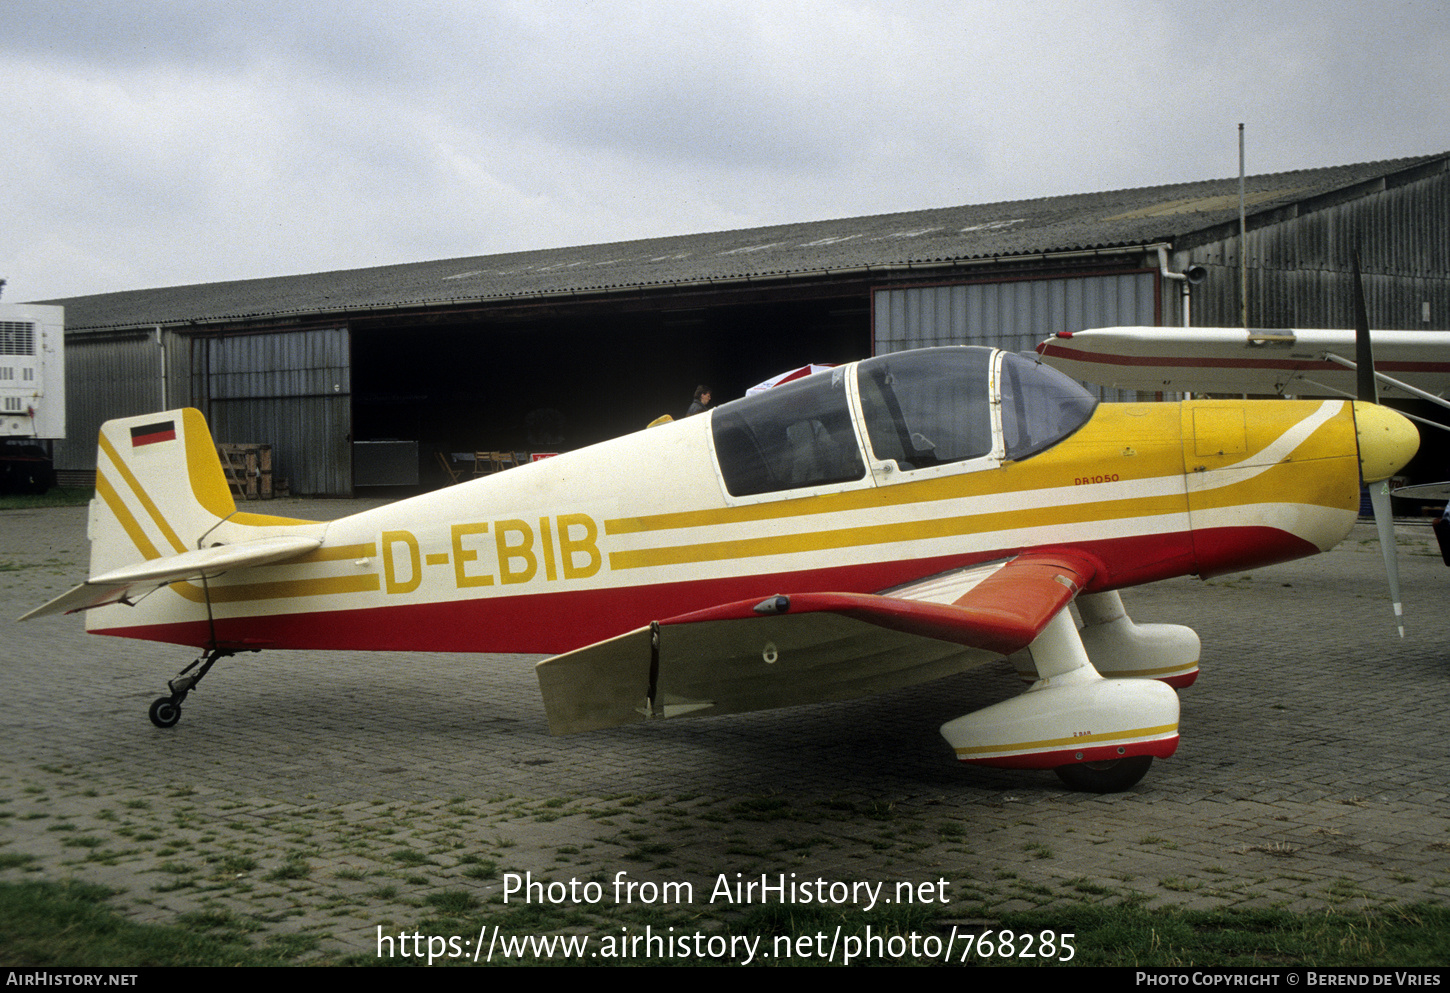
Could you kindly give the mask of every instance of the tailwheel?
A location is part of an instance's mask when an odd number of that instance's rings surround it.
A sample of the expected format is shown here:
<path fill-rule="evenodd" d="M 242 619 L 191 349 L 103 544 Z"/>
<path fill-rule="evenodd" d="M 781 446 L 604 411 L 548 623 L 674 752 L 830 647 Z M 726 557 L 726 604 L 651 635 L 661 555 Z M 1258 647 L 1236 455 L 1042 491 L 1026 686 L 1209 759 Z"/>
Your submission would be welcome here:
<path fill-rule="evenodd" d="M 159 728 L 170 728 L 177 724 L 181 715 L 180 703 L 174 697 L 162 697 L 155 700 L 151 705 L 149 711 L 149 717 L 152 723 Z"/>
<path fill-rule="evenodd" d="M 152 723 L 159 728 L 169 728 L 175 726 L 180 719 L 181 705 L 218 660 L 236 654 L 232 649 L 211 648 L 183 669 L 181 673 L 167 684 L 171 695 L 158 698 L 151 704 L 148 715 Z"/>
<path fill-rule="evenodd" d="M 1103 794 L 1125 791 L 1139 782 L 1151 767 L 1153 755 L 1141 755 L 1103 761 L 1073 763 L 1056 767 L 1054 771 L 1069 788 L 1075 791 Z"/>

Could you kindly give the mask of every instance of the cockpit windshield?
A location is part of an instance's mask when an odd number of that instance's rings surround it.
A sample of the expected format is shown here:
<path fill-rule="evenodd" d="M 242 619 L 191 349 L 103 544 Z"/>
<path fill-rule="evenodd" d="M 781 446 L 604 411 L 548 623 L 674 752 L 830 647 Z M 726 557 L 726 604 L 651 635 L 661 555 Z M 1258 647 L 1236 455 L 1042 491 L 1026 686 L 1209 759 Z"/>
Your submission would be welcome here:
<path fill-rule="evenodd" d="M 1001 367 L 1001 407 L 1006 459 L 1021 460 L 1046 449 L 1071 434 L 1090 418 L 1098 402 L 1085 388 L 1062 373 L 1031 358 L 1005 352 Z"/>

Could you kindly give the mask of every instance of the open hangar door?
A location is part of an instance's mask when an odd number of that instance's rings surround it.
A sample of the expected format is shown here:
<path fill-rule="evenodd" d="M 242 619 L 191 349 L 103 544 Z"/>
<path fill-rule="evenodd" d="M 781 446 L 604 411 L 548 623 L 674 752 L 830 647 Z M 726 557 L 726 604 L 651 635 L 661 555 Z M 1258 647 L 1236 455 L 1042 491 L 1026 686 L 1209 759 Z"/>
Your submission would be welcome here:
<path fill-rule="evenodd" d="M 288 479 L 292 494 L 339 496 L 351 493 L 353 484 L 349 431 L 350 378 L 348 364 L 348 332 L 343 326 L 293 330 L 237 333 L 200 333 L 183 336 L 172 360 L 183 359 L 189 364 L 189 401 L 204 412 L 216 443 L 270 445 L 275 475 Z M 173 376 L 180 376 L 184 370 L 172 369 Z"/>
<path fill-rule="evenodd" d="M 416 440 L 421 485 L 427 489 L 450 481 L 438 455 L 501 451 L 528 453 L 569 451 L 638 430 L 662 414 L 683 417 L 697 385 L 710 385 L 716 405 L 742 396 L 746 388 L 766 378 L 809 362 L 844 363 L 870 355 L 870 311 L 866 296 L 740 303 L 681 301 L 651 309 L 555 308 L 439 315 L 426 319 L 365 319 L 352 321 L 353 424 L 355 441 Z"/>

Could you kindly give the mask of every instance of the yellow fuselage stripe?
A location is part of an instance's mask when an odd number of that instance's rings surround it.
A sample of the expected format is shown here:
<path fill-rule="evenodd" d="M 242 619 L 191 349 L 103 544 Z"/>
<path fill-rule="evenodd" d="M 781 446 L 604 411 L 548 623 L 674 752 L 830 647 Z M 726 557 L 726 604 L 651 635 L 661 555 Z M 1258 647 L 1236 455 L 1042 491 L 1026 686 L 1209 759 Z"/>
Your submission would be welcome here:
<path fill-rule="evenodd" d="M 610 569 L 625 569 L 805 552 L 1005 531 L 1024 525 L 1023 511 L 998 512 L 790 534 L 774 535 L 609 553 Z M 1180 494 L 1163 497 L 1103 502 L 1043 509 L 1034 513 L 1050 513 L 1053 526 L 1124 517 L 1156 516 L 1187 513 L 1184 497 Z"/>
<path fill-rule="evenodd" d="M 956 755 L 961 756 L 1007 752 L 1016 752 L 1025 750 L 1089 745 L 1126 739 L 1177 733 L 1178 723 L 1161 726 L 1043 740 L 1028 742 L 956 748 Z"/>
<path fill-rule="evenodd" d="M 381 588 L 380 577 L 375 573 L 348 576 L 252 583 L 233 586 L 213 585 L 204 590 L 200 585 L 190 581 L 174 583 L 171 588 L 186 598 L 198 603 L 206 603 L 208 592 L 212 603 L 236 602 L 370 592 L 378 592 Z"/>
<path fill-rule="evenodd" d="M 323 547 L 298 557 L 287 560 L 284 564 L 288 566 L 329 561 L 366 559 L 377 556 L 377 543 L 358 543 L 354 544 Z"/>

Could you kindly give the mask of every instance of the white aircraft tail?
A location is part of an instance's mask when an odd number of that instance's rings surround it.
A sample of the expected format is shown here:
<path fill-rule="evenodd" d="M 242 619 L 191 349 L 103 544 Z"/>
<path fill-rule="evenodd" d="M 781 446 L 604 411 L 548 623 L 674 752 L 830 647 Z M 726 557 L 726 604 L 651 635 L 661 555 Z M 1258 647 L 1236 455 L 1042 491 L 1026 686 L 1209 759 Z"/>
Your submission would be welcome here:
<path fill-rule="evenodd" d="M 96 493 L 90 508 L 91 577 L 136 564 L 198 549 L 204 536 L 237 510 L 203 415 L 195 409 L 189 408 L 108 421 L 101 428 L 98 443 Z"/>
<path fill-rule="evenodd" d="M 90 506 L 91 565 L 87 581 L 20 619 L 87 610 L 120 602 L 131 603 L 160 587 L 248 567 L 283 562 L 319 548 L 325 524 L 238 513 L 204 418 L 193 408 L 107 421 L 100 430 L 95 497 Z M 199 619 L 207 616 L 202 607 L 196 607 Z M 193 605 L 205 600 L 188 597 Z"/>

